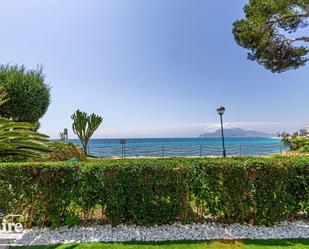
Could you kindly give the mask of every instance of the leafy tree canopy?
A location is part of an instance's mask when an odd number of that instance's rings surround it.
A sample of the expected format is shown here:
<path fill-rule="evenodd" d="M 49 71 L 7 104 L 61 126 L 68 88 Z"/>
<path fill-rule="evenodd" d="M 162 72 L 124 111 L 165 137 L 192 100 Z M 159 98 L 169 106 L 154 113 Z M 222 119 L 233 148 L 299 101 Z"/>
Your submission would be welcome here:
<path fill-rule="evenodd" d="M 34 70 L 28 70 L 22 65 L 0 65 L 0 86 L 3 87 L 8 96 L 9 100 L 0 107 L 0 116 L 11 119 L 18 122 L 22 122 L 37 123 L 38 121 L 46 112 L 50 102 L 50 87 L 44 83 L 45 79 L 41 66 Z"/>
<path fill-rule="evenodd" d="M 307 54 L 309 50 L 307 45 L 309 41 L 308 29 L 309 9 L 309 0 L 249 0 L 249 2 L 244 8 L 245 18 L 238 20 L 234 23 L 233 32 L 236 42 L 241 46 L 249 50 L 248 58 L 257 62 L 273 72 L 280 73 L 292 69 L 296 69 L 305 64 L 308 60 Z"/>

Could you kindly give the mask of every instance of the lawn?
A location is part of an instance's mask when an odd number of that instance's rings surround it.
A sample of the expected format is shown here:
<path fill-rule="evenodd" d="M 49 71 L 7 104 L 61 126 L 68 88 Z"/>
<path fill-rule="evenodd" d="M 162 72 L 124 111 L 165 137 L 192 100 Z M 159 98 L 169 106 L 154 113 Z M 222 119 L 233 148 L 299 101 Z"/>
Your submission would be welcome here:
<path fill-rule="evenodd" d="M 309 248 L 309 239 L 288 239 L 286 240 L 248 240 L 226 241 L 205 241 L 189 242 L 185 241 L 177 242 L 174 241 L 170 242 L 161 242 L 157 243 L 153 242 L 139 242 L 117 243 L 81 243 L 56 245 L 23 247 L 19 247 L 17 248 L 46 249 L 89 249 L 87 248 L 96 249 L 257 249 L 261 248 L 266 249 L 274 249 L 283 248 L 290 249 L 294 248 L 300 249 Z"/>

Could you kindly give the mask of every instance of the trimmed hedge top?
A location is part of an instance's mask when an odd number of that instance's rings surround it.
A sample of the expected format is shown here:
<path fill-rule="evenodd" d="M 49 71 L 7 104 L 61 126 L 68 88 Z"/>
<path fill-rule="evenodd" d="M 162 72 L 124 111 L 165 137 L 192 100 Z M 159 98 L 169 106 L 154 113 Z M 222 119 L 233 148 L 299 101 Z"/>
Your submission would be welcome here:
<path fill-rule="evenodd" d="M 144 225 L 163 224 L 179 221 L 186 223 L 208 219 L 222 221 L 228 223 L 235 222 L 267 225 L 294 217 L 298 215 L 308 216 L 309 198 L 309 157 L 277 158 L 257 158 L 243 157 L 241 158 L 218 158 L 196 159 L 183 158 L 171 159 L 153 159 L 99 160 L 81 163 L 56 162 L 50 163 L 0 163 L 0 208 L 8 213 L 23 214 L 28 227 L 33 225 L 44 226 L 74 225 L 82 221 L 99 220 L 110 223 L 114 225 L 123 222 Z"/>

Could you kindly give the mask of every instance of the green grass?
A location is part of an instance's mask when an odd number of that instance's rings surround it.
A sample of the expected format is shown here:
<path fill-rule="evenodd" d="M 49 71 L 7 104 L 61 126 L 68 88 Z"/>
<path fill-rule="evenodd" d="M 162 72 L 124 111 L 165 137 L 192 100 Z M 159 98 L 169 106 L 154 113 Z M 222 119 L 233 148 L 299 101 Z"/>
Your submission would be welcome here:
<path fill-rule="evenodd" d="M 192 241 L 194 242 L 184 241 L 177 242 L 175 241 L 154 243 L 156 242 L 139 242 L 117 243 L 80 243 L 55 245 L 43 246 L 19 247 L 17 248 L 24 249 L 28 248 L 35 249 L 89 249 L 87 248 L 96 249 L 261 249 L 284 249 L 302 249 L 309 248 L 309 239 L 288 239 L 286 240 L 248 240 L 226 241 Z"/>

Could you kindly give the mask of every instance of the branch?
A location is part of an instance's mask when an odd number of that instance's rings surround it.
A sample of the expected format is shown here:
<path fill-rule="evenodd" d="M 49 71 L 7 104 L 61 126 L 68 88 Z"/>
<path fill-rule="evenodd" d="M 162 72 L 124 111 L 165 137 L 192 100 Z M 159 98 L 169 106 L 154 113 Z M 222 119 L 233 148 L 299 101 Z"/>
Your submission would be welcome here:
<path fill-rule="evenodd" d="M 288 15 L 284 16 L 278 20 L 284 19 L 295 18 L 305 18 L 309 17 L 309 12 L 305 12 L 305 13 L 293 15 Z"/>
<path fill-rule="evenodd" d="M 291 42 L 291 43 L 300 41 L 305 42 L 309 42 L 309 37 L 299 37 L 297 38 L 287 38 L 288 41 Z"/>
<path fill-rule="evenodd" d="M 309 12 L 306 12 L 304 13 L 292 15 L 289 15 L 283 16 L 279 18 L 274 19 L 268 22 L 269 24 L 273 24 L 281 21 L 286 19 L 290 19 L 299 18 L 299 19 L 304 18 L 309 18 Z"/>

